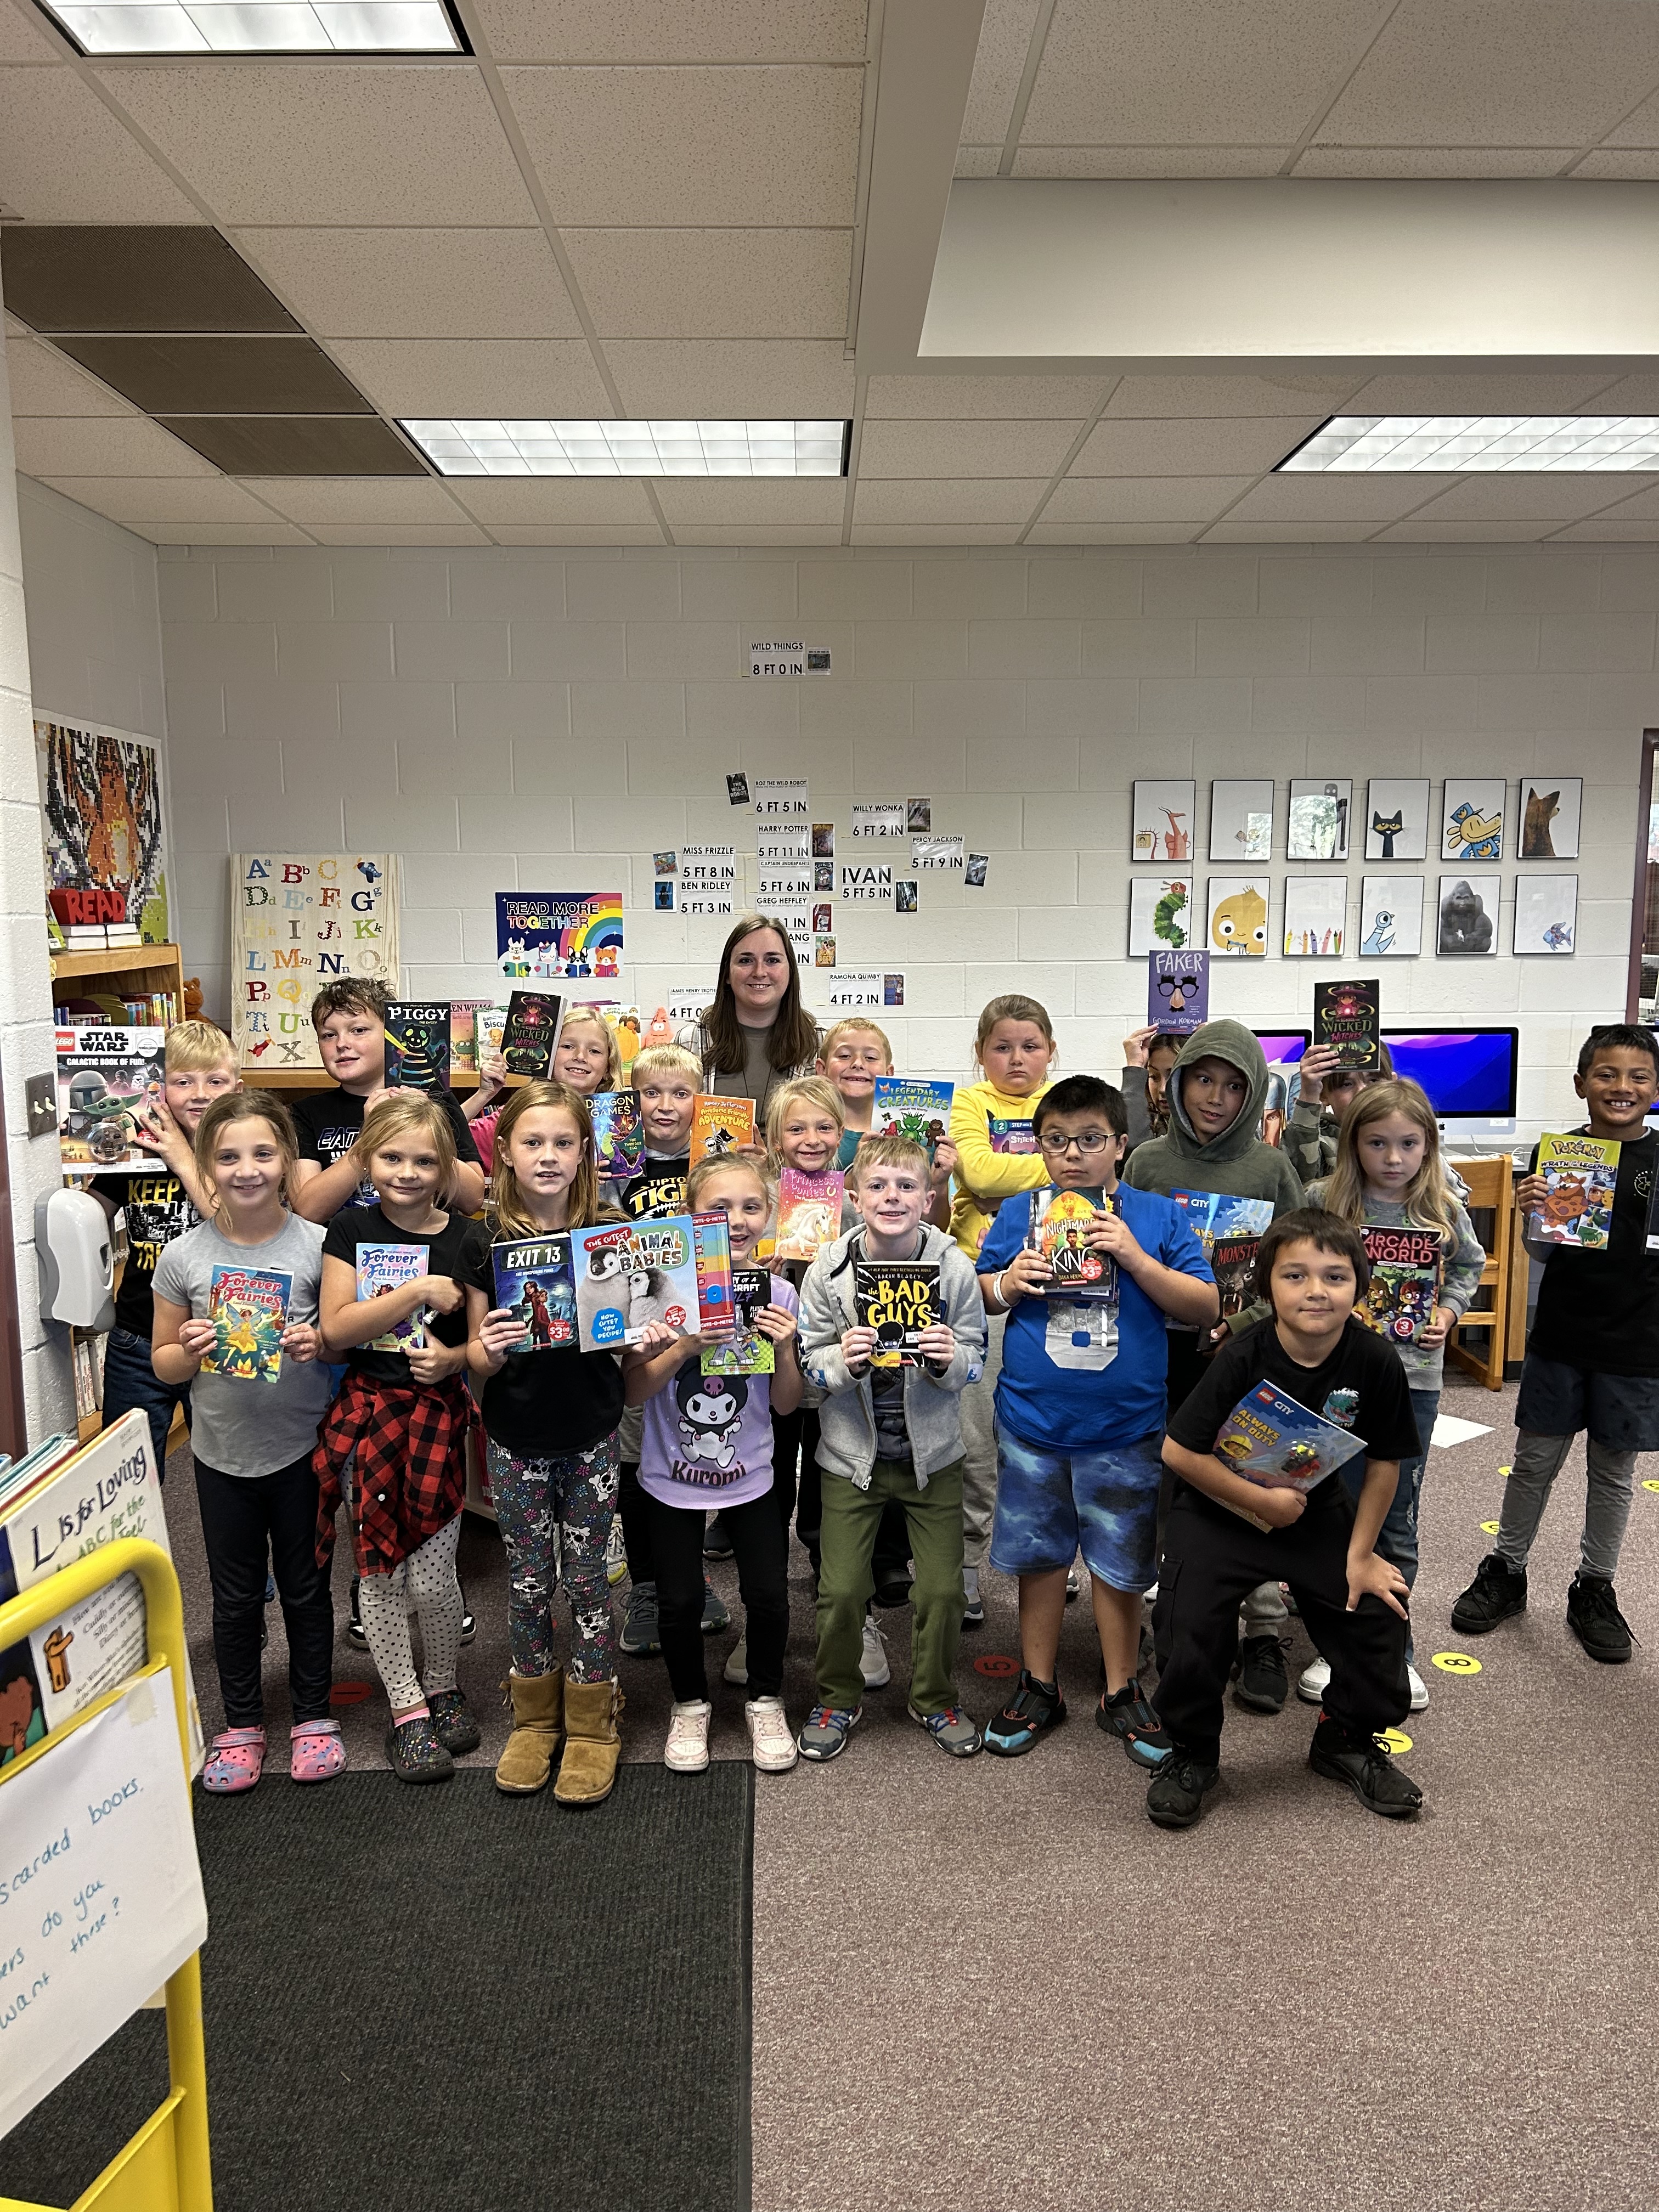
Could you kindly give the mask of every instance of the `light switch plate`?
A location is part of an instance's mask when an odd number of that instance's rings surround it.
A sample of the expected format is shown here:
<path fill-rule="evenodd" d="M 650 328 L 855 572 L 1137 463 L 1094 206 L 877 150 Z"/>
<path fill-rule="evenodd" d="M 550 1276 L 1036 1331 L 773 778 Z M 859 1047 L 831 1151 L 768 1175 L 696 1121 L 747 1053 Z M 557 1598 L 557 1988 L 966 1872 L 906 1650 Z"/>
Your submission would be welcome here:
<path fill-rule="evenodd" d="M 25 1079 L 25 1095 L 28 1135 L 32 1138 L 54 1133 L 58 1126 L 56 1079 L 53 1073 L 43 1073 Z"/>

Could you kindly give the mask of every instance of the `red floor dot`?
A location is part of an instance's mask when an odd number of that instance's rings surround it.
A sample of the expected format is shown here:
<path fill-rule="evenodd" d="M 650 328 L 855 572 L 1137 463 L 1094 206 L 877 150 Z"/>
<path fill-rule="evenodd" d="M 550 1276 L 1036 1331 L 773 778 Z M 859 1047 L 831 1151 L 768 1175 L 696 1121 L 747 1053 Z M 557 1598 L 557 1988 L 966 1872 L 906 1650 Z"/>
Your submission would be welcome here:
<path fill-rule="evenodd" d="M 1012 1656 L 1001 1653 L 988 1653 L 975 1659 L 973 1663 L 975 1671 L 983 1676 L 993 1678 L 1004 1678 L 1016 1675 L 1019 1671 L 1019 1662 Z"/>
<path fill-rule="evenodd" d="M 372 1696 L 374 1686 L 368 1681 L 358 1680 L 345 1680 L 331 1683 L 330 1702 L 331 1705 L 343 1706 L 365 1702 Z"/>

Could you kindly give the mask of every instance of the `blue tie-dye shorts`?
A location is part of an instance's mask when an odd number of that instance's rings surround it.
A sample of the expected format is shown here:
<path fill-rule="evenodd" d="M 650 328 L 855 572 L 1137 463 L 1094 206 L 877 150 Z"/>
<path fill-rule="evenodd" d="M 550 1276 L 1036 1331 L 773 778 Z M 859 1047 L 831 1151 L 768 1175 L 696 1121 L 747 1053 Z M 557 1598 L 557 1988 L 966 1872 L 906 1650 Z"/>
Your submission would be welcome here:
<path fill-rule="evenodd" d="M 998 1492 L 989 1559 L 994 1568 L 1006 1574 L 1037 1573 L 1070 1566 L 1079 1547 L 1091 1573 L 1113 1589 L 1138 1594 L 1156 1581 L 1156 1539 L 1163 1432 L 1116 1448 L 1063 1453 L 1029 1443 L 1000 1423 Z"/>

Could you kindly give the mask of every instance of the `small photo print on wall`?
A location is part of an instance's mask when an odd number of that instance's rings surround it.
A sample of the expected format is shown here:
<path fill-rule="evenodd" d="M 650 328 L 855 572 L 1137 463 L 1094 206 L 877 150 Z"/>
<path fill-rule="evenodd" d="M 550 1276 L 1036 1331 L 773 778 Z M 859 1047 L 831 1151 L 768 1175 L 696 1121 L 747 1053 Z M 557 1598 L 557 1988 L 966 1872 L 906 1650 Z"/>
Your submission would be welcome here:
<path fill-rule="evenodd" d="M 1267 879 L 1212 878 L 1208 880 L 1208 946 L 1215 952 L 1255 957 L 1266 956 L 1267 946 L 1269 884 Z"/>
<path fill-rule="evenodd" d="M 1135 781 L 1133 789 L 1131 860 L 1139 863 L 1187 861 L 1192 858 L 1196 787 L 1195 780 L 1180 781 Z"/>
<path fill-rule="evenodd" d="M 1348 879 L 1346 876 L 1288 878 L 1285 885 L 1284 951 L 1285 957 L 1300 958 L 1338 957 L 1343 953 L 1346 933 Z"/>
<path fill-rule="evenodd" d="M 1515 955 L 1570 955 L 1575 952 L 1578 877 L 1575 874 L 1536 874 L 1516 879 L 1512 947 Z"/>
<path fill-rule="evenodd" d="M 835 887 L 835 863 L 833 859 L 819 859 L 813 861 L 812 885 L 814 892 L 833 893 Z"/>
<path fill-rule="evenodd" d="M 1368 785 L 1365 848 L 1367 860 L 1425 860 L 1427 854 L 1430 785 L 1427 779 L 1385 779 L 1371 781 Z"/>
<path fill-rule="evenodd" d="M 1494 862 L 1503 858 L 1506 784 L 1502 779 L 1448 778 L 1443 787 L 1440 856 L 1443 861 Z"/>
<path fill-rule="evenodd" d="M 1424 882 L 1420 877 L 1366 877 L 1363 879 L 1359 927 L 1360 954 L 1370 957 L 1415 957 L 1421 953 Z"/>
<path fill-rule="evenodd" d="M 1349 856 L 1349 830 L 1352 811 L 1352 782 L 1345 779 L 1304 779 L 1291 781 L 1286 854 L 1290 860 L 1346 860 Z"/>
<path fill-rule="evenodd" d="M 1156 950 L 1183 950 L 1188 944 L 1193 927 L 1190 903 L 1193 885 L 1188 878 L 1136 879 L 1130 884 L 1129 957 L 1141 957 Z"/>
<path fill-rule="evenodd" d="M 654 894 L 653 905 L 656 911 L 672 911 L 674 908 L 675 882 L 672 879 L 656 881 L 653 887 Z"/>
<path fill-rule="evenodd" d="M 915 914 L 918 909 L 918 884 L 914 879 L 899 879 L 894 883 L 895 911 L 901 914 Z"/>
<path fill-rule="evenodd" d="M 1236 779 L 1213 781 L 1211 798 L 1209 854 L 1211 860 L 1266 860 L 1272 857 L 1274 786 L 1270 780 Z"/>
<path fill-rule="evenodd" d="M 1520 788 L 1518 857 L 1524 861 L 1577 859 L 1579 855 L 1583 778 L 1549 775 L 1521 779 Z"/>
<path fill-rule="evenodd" d="M 1501 878 L 1497 873 L 1443 877 L 1439 878 L 1437 953 L 1441 957 L 1480 957 L 1496 953 L 1496 929 L 1501 892 Z"/>

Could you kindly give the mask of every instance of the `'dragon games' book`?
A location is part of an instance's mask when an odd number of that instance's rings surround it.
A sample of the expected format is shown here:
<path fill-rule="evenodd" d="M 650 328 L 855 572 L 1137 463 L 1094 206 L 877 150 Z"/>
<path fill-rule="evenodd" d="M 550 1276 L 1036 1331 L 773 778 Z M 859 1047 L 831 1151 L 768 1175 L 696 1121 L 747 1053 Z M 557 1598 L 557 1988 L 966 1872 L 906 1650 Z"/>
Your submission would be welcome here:
<path fill-rule="evenodd" d="M 1540 1139 L 1534 1172 L 1544 1179 L 1548 1192 L 1543 1206 L 1528 1217 L 1528 1233 L 1533 1242 L 1593 1249 L 1606 1249 L 1618 1175 L 1620 1146 L 1618 1140 L 1599 1139 L 1584 1133 L 1545 1133 Z"/>
<path fill-rule="evenodd" d="M 1440 1279 L 1441 1239 L 1435 1232 L 1401 1227 L 1364 1227 L 1361 1232 L 1372 1269 L 1367 1294 L 1353 1309 L 1357 1321 L 1397 1344 L 1415 1343 L 1432 1317 Z"/>
<path fill-rule="evenodd" d="M 393 1001 L 386 1009 L 385 1081 L 386 1088 L 427 1091 L 447 1089 L 452 1063 L 451 1025 L 452 1010 L 449 1002 L 419 1004 Z"/>
<path fill-rule="evenodd" d="M 696 1097 L 689 1142 L 690 1157 L 693 1161 L 707 1156 L 719 1157 L 756 1141 L 756 1109 L 753 1100 L 702 1094 Z"/>
<path fill-rule="evenodd" d="M 491 1248 L 496 1308 L 511 1312 L 524 1325 L 527 1338 L 516 1350 L 529 1351 L 568 1346 L 576 1341 L 576 1300 L 571 1266 L 570 1237 L 562 1231 L 544 1237 L 498 1243 Z"/>
<path fill-rule="evenodd" d="M 1164 1035 L 1188 1035 L 1207 1023 L 1210 954 L 1206 949 L 1190 948 L 1179 951 L 1155 949 L 1148 956 L 1148 1022 Z"/>
<path fill-rule="evenodd" d="M 1381 1066 L 1380 983 L 1373 979 L 1353 981 L 1316 981 L 1314 988 L 1313 1043 L 1334 1050 L 1337 1066 L 1374 1074 Z"/>
<path fill-rule="evenodd" d="M 215 1265 L 210 1278 L 207 1317 L 216 1327 L 215 1347 L 201 1361 L 202 1373 L 276 1382 L 282 1368 L 282 1339 L 286 1325 L 292 1290 L 292 1273 Z"/>
<path fill-rule="evenodd" d="M 1243 1311 L 1255 1299 L 1254 1273 L 1261 1238 L 1256 1235 L 1217 1237 L 1208 1256 L 1220 1299 L 1220 1318 L 1226 1321 Z"/>
<path fill-rule="evenodd" d="M 699 1305 L 693 1218 L 685 1215 L 600 1225 L 570 1231 L 580 1344 L 583 1351 L 620 1350 L 640 1341 L 648 1326 L 660 1322 L 678 1336 L 693 1333 L 698 1326 Z"/>
<path fill-rule="evenodd" d="M 359 1244 L 356 1247 L 356 1267 L 358 1302 L 368 1302 L 417 1279 L 428 1272 L 430 1256 L 427 1246 L 417 1244 Z M 386 1333 L 370 1340 L 364 1349 L 404 1353 L 423 1348 L 425 1337 L 422 1315 L 418 1311 L 395 1323 Z"/>
<path fill-rule="evenodd" d="M 990 1149 L 994 1154 L 1032 1155 L 1038 1150 L 1031 1119 L 992 1116 L 988 1119 L 988 1133 Z"/>
<path fill-rule="evenodd" d="M 1054 1272 L 1043 1288 L 1043 1295 L 1077 1304 L 1113 1304 L 1118 1294 L 1115 1265 L 1108 1255 L 1090 1249 L 1085 1240 L 1090 1225 L 1102 1214 L 1115 1210 L 1101 1188 L 1076 1191 L 1039 1189 L 1030 1194 L 1027 1247 L 1040 1253 Z"/>
<path fill-rule="evenodd" d="M 588 1102 L 599 1177 L 618 1181 L 628 1181 L 640 1171 L 644 1158 L 645 1141 L 639 1092 L 632 1088 L 597 1093 Z"/>
<path fill-rule="evenodd" d="M 501 1043 L 507 1075 L 545 1079 L 550 1073 L 564 1013 L 564 1001 L 557 995 L 516 989 L 510 994 Z"/>
<path fill-rule="evenodd" d="M 774 1259 L 810 1261 L 840 1235 L 845 1184 L 844 1172 L 835 1168 L 811 1174 L 785 1167 L 780 1175 Z"/>
<path fill-rule="evenodd" d="M 939 1269 L 937 1262 L 890 1262 L 864 1261 L 854 1264 L 854 1309 L 859 1324 L 875 1329 L 878 1340 L 871 1361 L 873 1366 L 887 1369 L 917 1366 L 921 1362 L 916 1344 L 921 1333 L 939 1319 L 938 1294 Z"/>
<path fill-rule="evenodd" d="M 931 1160 L 938 1144 L 946 1136 L 954 1090 L 951 1083 L 896 1077 L 878 1077 L 874 1081 L 871 1133 L 874 1136 L 900 1136 L 926 1146 Z"/>
<path fill-rule="evenodd" d="M 723 1340 L 708 1345 L 701 1355 L 701 1371 L 706 1375 L 770 1375 L 775 1372 L 775 1358 L 773 1340 L 759 1330 L 756 1316 L 771 1300 L 769 1271 L 757 1268 L 733 1268 L 732 1275 L 734 1326 L 732 1334 Z"/>

